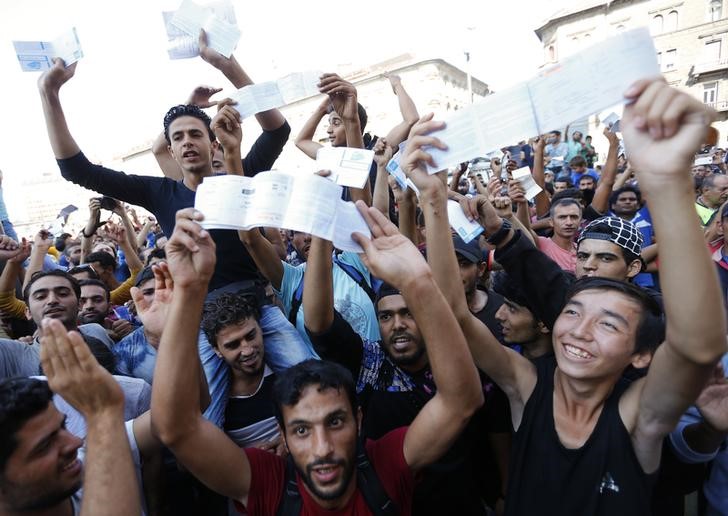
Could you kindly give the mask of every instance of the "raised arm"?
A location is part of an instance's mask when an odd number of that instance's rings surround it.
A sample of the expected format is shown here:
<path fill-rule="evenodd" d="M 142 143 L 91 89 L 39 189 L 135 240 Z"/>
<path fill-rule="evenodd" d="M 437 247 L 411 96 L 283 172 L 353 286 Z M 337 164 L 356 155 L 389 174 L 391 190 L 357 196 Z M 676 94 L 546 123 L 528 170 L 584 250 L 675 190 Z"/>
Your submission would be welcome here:
<path fill-rule="evenodd" d="M 272 285 L 277 291 L 281 288 L 284 271 L 283 265 L 277 253 L 275 248 L 261 233 L 256 227 L 250 230 L 239 230 L 238 235 L 253 259 L 258 269 L 261 273 Z"/>
<path fill-rule="evenodd" d="M 324 332 L 330 328 L 334 320 L 333 266 L 332 254 L 333 246 L 331 242 L 312 236 L 310 248 L 306 264 L 306 269 L 304 277 L 304 287 L 302 305 L 306 327 L 309 331 L 315 334 Z"/>
<path fill-rule="evenodd" d="M 428 260 L 437 283 L 444 295 L 447 304 L 452 310 L 463 332 L 477 366 L 494 379 L 514 403 L 513 399 L 525 401 L 535 385 L 535 372 L 528 360 L 501 345 L 486 326 L 470 312 L 461 282 L 455 280 L 460 275 L 451 235 L 446 208 L 447 194 L 445 185 L 438 177 L 428 175 L 421 165 L 424 161 L 432 164 L 432 157 L 421 147 L 430 146 L 441 148 L 447 143 L 427 134 L 442 126 L 442 122 L 433 122 L 431 113 L 422 118 L 411 130 L 405 155 L 401 163 L 404 170 L 420 190 L 420 204 L 425 216 L 428 250 Z M 497 231 L 486 225 L 486 232 L 491 235 Z M 533 385 L 528 384 L 529 372 L 533 373 Z M 489 203 L 487 199 L 478 197 L 476 202 Z"/>
<path fill-rule="evenodd" d="M 372 241 L 360 234 L 353 235 L 365 251 L 364 262 L 372 273 L 400 290 L 424 340 L 437 392 L 422 409 L 408 429 L 404 443 L 404 457 L 411 468 L 416 471 L 430 464 L 439 458 L 449 449 L 472 415 L 483 404 L 483 395 L 478 374 L 469 352 L 462 332 L 446 300 L 436 285 L 432 272 L 415 246 L 397 231 L 396 227 L 374 208 L 367 208 L 360 201 L 357 205 L 371 229 Z"/>
<path fill-rule="evenodd" d="M 374 154 L 374 159 L 377 169 L 373 195 L 373 206 L 375 207 L 389 219 L 389 203 L 390 199 L 389 188 L 389 174 L 386 167 L 393 155 L 393 149 L 388 144 L 387 138 L 379 138 L 373 148 Z"/>
<path fill-rule="evenodd" d="M 124 423 L 124 394 L 117 382 L 96 360 L 80 334 L 76 332 L 68 333 L 59 321 L 46 318 L 44 322 L 41 352 L 41 361 L 51 389 L 62 397 L 83 415 L 87 426 L 85 467 L 81 516 L 123 516 L 141 513 L 140 497 L 130 449 Z"/>
<path fill-rule="evenodd" d="M 63 110 L 60 102 L 59 93 L 61 87 L 74 76 L 77 62 L 66 68 L 63 61 L 59 58 L 54 58 L 52 67 L 41 75 L 38 81 L 38 86 L 40 93 L 43 112 L 45 118 L 48 135 L 54 155 L 58 160 L 72 157 L 80 152 L 80 148 L 73 138 L 68 128 Z"/>
<path fill-rule="evenodd" d="M 418 121 L 419 115 L 415 104 L 402 84 L 401 79 L 398 75 L 392 74 L 385 74 L 389 80 L 392 87 L 393 93 L 397 96 L 400 111 L 403 120 L 397 125 L 390 130 L 386 137 L 387 142 L 395 149 L 400 143 L 406 139 L 412 126 Z"/>
<path fill-rule="evenodd" d="M 200 34 L 198 42 L 202 59 L 223 73 L 228 80 L 238 89 L 254 84 L 253 82 L 232 54 L 229 59 L 208 47 L 206 34 L 203 29 Z M 255 114 L 255 118 L 264 131 L 273 131 L 284 125 L 286 121 L 285 118 L 278 109 L 272 109 Z"/>
<path fill-rule="evenodd" d="M 250 466 L 244 451 L 239 448 L 216 426 L 202 417 L 198 385 L 189 379 L 198 378 L 200 368 L 197 341 L 203 306 L 208 284 L 215 267 L 215 245 L 208 232 L 199 225 L 203 215 L 191 208 L 177 212 L 175 231 L 166 245 L 167 262 L 158 266 L 168 272 L 175 290 L 160 343 L 155 369 L 151 408 L 152 427 L 164 445 L 169 447 L 181 464 L 211 489 L 245 504 L 251 480 Z"/>
<path fill-rule="evenodd" d="M 604 135 L 609 140 L 609 147 L 605 164 L 591 203 L 592 208 L 601 214 L 605 214 L 609 209 L 608 203 L 615 183 L 617 172 L 617 157 L 619 146 L 619 140 L 616 134 L 605 128 Z"/>
<path fill-rule="evenodd" d="M 24 290 L 34 273 L 43 270 L 44 260 L 49 248 L 53 245 L 51 234 L 47 230 L 41 229 L 35 236 L 30 256 L 30 260 L 26 272 L 23 288 Z"/>
<path fill-rule="evenodd" d="M 323 146 L 319 143 L 314 141 L 313 138 L 316 130 L 321 121 L 326 115 L 331 102 L 329 98 L 325 97 L 303 126 L 295 139 L 295 144 L 297 148 L 312 159 L 316 160 L 317 152 Z"/>
<path fill-rule="evenodd" d="M 533 142 L 533 159 L 534 163 L 532 173 L 534 180 L 543 190 L 535 197 L 536 210 L 537 216 L 542 217 L 549 213 L 550 206 L 550 202 L 548 194 L 545 189 L 544 153 L 545 145 L 544 137 L 537 137 Z"/>
<path fill-rule="evenodd" d="M 210 127 L 223 149 L 225 169 L 229 175 L 244 175 L 243 164 L 241 156 L 242 129 L 240 113 L 233 107 L 234 102 L 230 99 L 223 99 L 218 104 L 218 111 L 214 118 L 211 120 Z"/>
<path fill-rule="evenodd" d="M 726 324 L 722 296 L 715 270 L 704 242 L 701 229 L 695 224 L 693 186 L 689 171 L 695 153 L 704 139 L 715 112 L 690 96 L 670 87 L 661 79 L 638 81 L 627 93 L 628 99 L 634 102 L 625 108 L 622 126 L 625 142 L 636 170 L 641 188 L 648 200 L 653 223 L 660 247 L 660 269 L 666 325 L 666 340 L 655 353 L 645 381 L 630 386 L 629 397 L 620 400 L 620 412 L 629 414 L 624 419 L 632 435 L 635 450 L 645 471 L 654 471 L 658 464 L 662 439 L 672 430 L 682 414 L 696 398 L 710 376 L 715 365 L 726 352 Z"/>

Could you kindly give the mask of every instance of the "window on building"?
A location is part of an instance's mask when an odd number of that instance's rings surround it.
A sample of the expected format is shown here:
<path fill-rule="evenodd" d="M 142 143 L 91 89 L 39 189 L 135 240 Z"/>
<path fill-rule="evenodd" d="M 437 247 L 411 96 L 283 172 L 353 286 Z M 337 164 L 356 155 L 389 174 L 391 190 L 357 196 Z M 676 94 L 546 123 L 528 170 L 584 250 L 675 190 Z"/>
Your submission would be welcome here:
<path fill-rule="evenodd" d="M 722 0 L 708 0 L 708 21 L 719 21 L 722 17 Z"/>
<path fill-rule="evenodd" d="M 663 55 L 661 60 L 660 65 L 662 71 L 668 71 L 672 70 L 676 68 L 676 61 L 677 49 L 666 50 Z"/>
<path fill-rule="evenodd" d="M 703 62 L 709 63 L 712 62 L 719 61 L 721 56 L 721 40 L 713 40 L 705 43 L 703 51 Z"/>
<path fill-rule="evenodd" d="M 656 35 L 663 33 L 663 16 L 657 15 L 653 17 L 651 24 L 650 29 L 651 34 Z"/>
<path fill-rule="evenodd" d="M 673 9 L 667 16 L 665 27 L 665 31 L 668 32 L 676 31 L 678 28 L 678 12 Z"/>
<path fill-rule="evenodd" d="M 703 102 L 707 104 L 712 104 L 717 102 L 718 94 L 718 82 L 705 83 L 703 87 Z"/>

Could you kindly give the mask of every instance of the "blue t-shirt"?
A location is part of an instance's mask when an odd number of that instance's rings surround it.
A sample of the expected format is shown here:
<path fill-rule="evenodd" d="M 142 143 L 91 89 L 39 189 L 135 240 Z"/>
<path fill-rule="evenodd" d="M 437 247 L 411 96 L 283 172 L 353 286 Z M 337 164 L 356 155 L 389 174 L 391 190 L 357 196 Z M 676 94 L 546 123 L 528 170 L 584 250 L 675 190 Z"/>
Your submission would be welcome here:
<path fill-rule="evenodd" d="M 338 266 L 334 260 L 333 275 L 334 307 L 358 334 L 367 340 L 376 341 L 380 339 L 379 327 L 373 303 L 367 294 L 348 273 Z M 285 314 L 290 314 L 294 294 L 302 280 L 305 272 L 306 262 L 295 267 L 283 262 L 284 272 L 280 290 L 276 292 L 283 302 Z M 354 267 L 369 281 L 370 273 L 356 253 L 345 252 L 338 255 L 338 260 Z M 300 306 L 296 315 L 296 327 L 306 341 L 310 344 L 310 339 L 306 333 L 303 306 Z"/>
<path fill-rule="evenodd" d="M 144 334 L 144 327 L 139 327 L 116 344 L 112 349 L 117 361 L 116 366 L 116 370 L 118 374 L 129 376 L 142 379 L 151 385 L 152 383 L 157 351 L 147 340 Z"/>

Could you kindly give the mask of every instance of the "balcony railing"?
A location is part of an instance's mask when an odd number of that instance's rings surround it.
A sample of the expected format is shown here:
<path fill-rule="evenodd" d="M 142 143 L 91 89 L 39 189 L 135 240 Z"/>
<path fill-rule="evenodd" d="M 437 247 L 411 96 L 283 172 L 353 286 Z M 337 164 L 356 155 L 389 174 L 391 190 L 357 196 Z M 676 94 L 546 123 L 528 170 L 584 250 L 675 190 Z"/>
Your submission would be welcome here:
<path fill-rule="evenodd" d="M 726 101 L 722 101 L 710 103 L 706 103 L 704 104 L 708 106 L 719 112 L 726 111 L 728 111 L 728 100 L 724 100 Z"/>
<path fill-rule="evenodd" d="M 728 58 L 723 58 L 721 59 L 695 64 L 694 69 L 694 74 L 700 74 L 718 71 L 728 69 Z"/>

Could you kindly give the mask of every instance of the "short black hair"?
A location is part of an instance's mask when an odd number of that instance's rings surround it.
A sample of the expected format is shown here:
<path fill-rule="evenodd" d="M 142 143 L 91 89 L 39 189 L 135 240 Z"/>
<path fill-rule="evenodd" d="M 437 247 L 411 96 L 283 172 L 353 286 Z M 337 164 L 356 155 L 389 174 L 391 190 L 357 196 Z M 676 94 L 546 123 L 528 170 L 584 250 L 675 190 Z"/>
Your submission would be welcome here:
<path fill-rule="evenodd" d="M 357 112 L 360 124 L 360 129 L 363 135 L 368 121 L 368 117 L 367 113 L 365 109 L 361 104 L 362 103 L 357 103 Z M 335 111 L 332 103 L 328 105 L 327 114 L 329 114 Z M 374 145 L 373 144 L 370 140 L 370 145 Z M 337 115 L 341 116 L 338 112 Z"/>
<path fill-rule="evenodd" d="M 26 304 L 28 304 L 30 291 L 33 284 L 44 277 L 51 276 L 55 276 L 65 278 L 70 283 L 71 287 L 75 294 L 77 299 L 80 299 L 80 286 L 78 280 L 69 274 L 69 272 L 59 269 L 55 269 L 50 271 L 38 271 L 33 273 L 28 283 L 23 290 L 23 294 Z"/>
<path fill-rule="evenodd" d="M 203 111 L 198 106 L 190 104 L 182 104 L 170 108 L 164 117 L 163 124 L 165 138 L 168 144 L 172 144 L 169 133 L 169 127 L 174 120 L 184 116 L 188 116 L 196 118 L 203 122 L 207 130 L 210 141 L 215 141 L 215 136 L 210 128 L 211 118 Z"/>
<path fill-rule="evenodd" d="M 611 195 L 609 201 L 610 208 L 616 203 L 618 199 L 621 194 L 627 192 L 631 192 L 635 194 L 637 199 L 638 204 L 642 204 L 642 198 L 640 190 L 636 186 L 626 185 L 618 189 L 613 191 Z"/>
<path fill-rule="evenodd" d="M 148 265 L 138 273 L 135 282 L 135 287 L 139 288 L 142 284 L 151 279 L 154 279 L 154 272 L 152 266 Z"/>
<path fill-rule="evenodd" d="M 85 263 L 99 263 L 103 268 L 111 267 L 115 272 L 117 265 L 116 259 L 109 253 L 105 251 L 98 251 L 88 254 L 85 259 Z"/>
<path fill-rule="evenodd" d="M 573 205 L 577 206 L 581 214 L 582 210 L 582 207 L 577 198 L 571 197 L 562 197 L 553 202 L 552 201 L 549 211 L 549 215 L 553 218 L 556 208 L 561 207 L 567 207 Z"/>
<path fill-rule="evenodd" d="M 70 256 L 70 252 L 71 248 L 77 246 L 81 246 L 81 242 L 78 240 L 72 240 L 66 243 L 64 239 L 63 244 L 63 249 L 59 249 L 56 245 L 56 249 L 62 252 L 65 256 Z"/>
<path fill-rule="evenodd" d="M 216 337 L 219 331 L 225 327 L 239 322 L 252 317 L 257 323 L 260 319 L 260 310 L 255 296 L 250 294 L 227 292 L 222 294 L 214 300 L 205 304 L 203 308 L 201 327 L 211 345 L 216 348 L 217 344 Z"/>
<path fill-rule="evenodd" d="M 149 253 L 146 258 L 145 263 L 146 266 L 149 266 L 152 259 L 155 258 L 163 260 L 166 259 L 166 253 L 164 248 L 153 248 Z"/>
<path fill-rule="evenodd" d="M 552 196 L 551 201 L 552 205 L 558 202 L 562 199 L 568 198 L 571 199 L 575 199 L 578 201 L 584 199 L 584 192 L 576 188 L 567 188 L 567 189 L 557 192 Z"/>
<path fill-rule="evenodd" d="M 569 188 L 573 187 L 573 183 L 571 179 L 568 175 L 558 175 L 560 176 L 555 176 L 554 181 L 554 183 L 561 182 L 566 183 L 568 188 Z"/>
<path fill-rule="evenodd" d="M 646 351 L 654 352 L 665 339 L 665 322 L 664 313 L 659 303 L 643 289 L 630 283 L 602 277 L 582 277 L 572 284 L 566 296 L 565 305 L 578 293 L 590 290 L 608 290 L 618 292 L 627 296 L 642 307 L 642 311 L 636 334 L 634 354 Z"/>
<path fill-rule="evenodd" d="M 343 390 L 346 394 L 354 414 L 358 405 L 354 380 L 349 370 L 337 363 L 329 361 L 314 359 L 307 359 L 276 375 L 276 379 L 273 388 L 275 416 L 281 427 L 284 427 L 282 412 L 282 406 L 294 406 L 298 403 L 305 388 L 312 385 L 317 385 L 319 392 L 329 389 Z"/>
<path fill-rule="evenodd" d="M 38 379 L 28 378 L 12 378 L 0 380 L 0 476 L 4 475 L 5 468 L 8 460 L 18 446 L 16 434 L 21 427 L 29 420 L 47 409 L 52 399 L 53 394 L 49 387 L 47 382 Z"/>
<path fill-rule="evenodd" d="M 84 263 L 77 266 L 75 266 L 68 270 L 68 274 L 72 275 L 80 273 L 89 273 L 89 279 L 99 279 L 99 275 L 91 265 L 87 263 Z"/>
<path fill-rule="evenodd" d="M 571 167 L 582 166 L 586 167 L 587 166 L 587 162 L 586 161 L 581 155 L 577 155 L 572 158 L 569 162 L 569 166 Z"/>
<path fill-rule="evenodd" d="M 557 130 L 553 130 L 549 132 L 552 134 L 554 134 L 559 136 L 561 135 L 561 131 Z"/>
<path fill-rule="evenodd" d="M 97 279 L 84 279 L 79 281 L 79 287 L 88 286 L 96 286 L 102 288 L 106 295 L 106 299 L 108 303 L 110 300 L 110 290 L 108 286 L 103 282 Z"/>
<path fill-rule="evenodd" d="M 66 243 L 66 239 L 72 236 L 71 234 L 63 232 L 62 234 L 55 238 L 54 243 L 54 247 L 55 247 L 57 251 L 62 252 L 64 251 Z"/>

